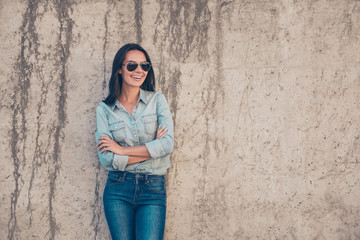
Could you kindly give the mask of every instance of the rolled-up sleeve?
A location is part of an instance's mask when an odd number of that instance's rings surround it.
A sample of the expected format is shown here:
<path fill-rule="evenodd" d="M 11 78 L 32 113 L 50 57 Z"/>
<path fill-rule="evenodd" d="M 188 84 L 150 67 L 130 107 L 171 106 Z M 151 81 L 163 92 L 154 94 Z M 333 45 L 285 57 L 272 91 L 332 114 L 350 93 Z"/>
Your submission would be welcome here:
<path fill-rule="evenodd" d="M 157 96 L 158 97 L 157 102 L 157 110 L 158 124 L 166 127 L 167 131 L 166 135 L 163 138 L 154 140 L 146 143 L 145 144 L 150 154 L 151 158 L 155 159 L 163 157 L 168 155 L 172 153 L 174 146 L 174 130 L 173 121 L 169 106 L 166 99 L 164 95 L 159 93 Z"/>
<path fill-rule="evenodd" d="M 124 171 L 124 170 L 128 163 L 128 156 L 115 154 L 110 151 L 106 151 L 102 153 L 98 150 L 98 154 L 99 160 L 102 165 L 105 169 L 110 171 L 113 170 L 117 170 Z M 96 112 L 97 114 L 97 129 L 95 134 L 96 140 L 96 144 L 99 142 L 98 138 L 104 136 L 108 137 L 112 139 L 112 135 L 109 130 L 108 118 L 106 113 L 103 108 L 105 107 L 101 105 L 105 103 L 101 103 L 97 108 Z"/>

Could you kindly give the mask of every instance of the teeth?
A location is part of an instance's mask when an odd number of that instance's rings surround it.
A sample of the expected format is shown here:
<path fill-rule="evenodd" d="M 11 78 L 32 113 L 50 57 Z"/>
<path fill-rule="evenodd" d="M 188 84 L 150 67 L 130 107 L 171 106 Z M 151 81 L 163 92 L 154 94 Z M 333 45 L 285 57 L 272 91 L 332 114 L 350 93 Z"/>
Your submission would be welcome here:
<path fill-rule="evenodd" d="M 140 79 L 142 78 L 139 76 L 133 76 L 133 78 Z"/>

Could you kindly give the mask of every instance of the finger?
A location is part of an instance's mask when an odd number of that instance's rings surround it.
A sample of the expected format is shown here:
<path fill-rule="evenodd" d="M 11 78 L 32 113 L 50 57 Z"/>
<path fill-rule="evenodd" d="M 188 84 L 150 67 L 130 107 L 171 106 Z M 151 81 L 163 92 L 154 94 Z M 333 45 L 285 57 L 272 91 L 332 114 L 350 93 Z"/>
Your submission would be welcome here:
<path fill-rule="evenodd" d="M 165 126 L 159 125 L 158 130 L 163 129 L 167 126 L 163 125 Z"/>
<path fill-rule="evenodd" d="M 100 153 L 102 153 L 106 151 L 111 151 L 111 148 L 108 146 L 104 147 L 100 150 L 99 148 Z"/>
<path fill-rule="evenodd" d="M 100 151 L 106 147 L 104 146 L 100 146 L 99 148 L 98 146 L 98 151 Z"/>
<path fill-rule="evenodd" d="M 110 144 L 104 143 L 98 146 L 99 151 L 100 150 L 104 148 L 110 146 L 108 145 Z"/>
<path fill-rule="evenodd" d="M 159 133 L 166 133 L 167 131 L 167 129 L 161 129 Z"/>
<path fill-rule="evenodd" d="M 97 146 L 107 143 L 107 141 L 103 140 L 102 140 L 99 142 L 98 143 L 96 146 Z"/>
<path fill-rule="evenodd" d="M 106 140 L 110 139 L 110 138 L 106 136 L 101 136 L 103 137 L 99 137 L 98 140 Z"/>

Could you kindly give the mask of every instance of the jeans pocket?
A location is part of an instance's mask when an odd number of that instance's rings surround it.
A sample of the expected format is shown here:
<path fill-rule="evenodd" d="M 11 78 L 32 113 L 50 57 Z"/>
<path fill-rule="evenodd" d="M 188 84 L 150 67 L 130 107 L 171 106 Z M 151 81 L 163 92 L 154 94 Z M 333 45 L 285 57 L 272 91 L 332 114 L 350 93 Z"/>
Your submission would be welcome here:
<path fill-rule="evenodd" d="M 164 180 L 158 179 L 150 179 L 152 180 L 147 180 L 145 184 L 148 188 L 150 190 L 157 193 L 165 194 L 166 192 L 166 185 Z"/>
<path fill-rule="evenodd" d="M 119 184 L 123 182 L 123 180 L 122 176 L 116 174 L 110 173 L 108 174 L 108 178 L 106 184 L 106 185 L 111 186 Z"/>

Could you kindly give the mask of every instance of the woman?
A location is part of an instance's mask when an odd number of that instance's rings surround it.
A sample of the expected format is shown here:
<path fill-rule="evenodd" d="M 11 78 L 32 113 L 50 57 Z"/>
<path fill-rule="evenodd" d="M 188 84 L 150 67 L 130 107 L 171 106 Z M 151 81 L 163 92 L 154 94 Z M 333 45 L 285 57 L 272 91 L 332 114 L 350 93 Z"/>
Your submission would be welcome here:
<path fill-rule="evenodd" d="M 155 91 L 155 80 L 150 58 L 146 51 L 137 44 L 127 44 L 120 48 L 114 58 L 111 78 L 109 84 L 109 95 L 97 108 L 97 126 L 96 137 L 99 159 L 104 168 L 109 171 L 108 177 L 104 191 L 103 198 L 105 216 L 113 239 L 162 239 L 165 225 L 166 203 L 165 174 L 170 165 L 169 156 L 173 150 L 174 142 L 173 122 L 169 107 L 164 95 Z"/>

